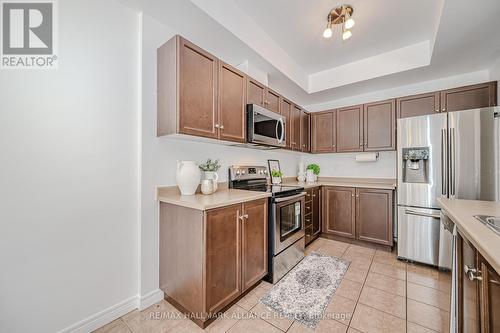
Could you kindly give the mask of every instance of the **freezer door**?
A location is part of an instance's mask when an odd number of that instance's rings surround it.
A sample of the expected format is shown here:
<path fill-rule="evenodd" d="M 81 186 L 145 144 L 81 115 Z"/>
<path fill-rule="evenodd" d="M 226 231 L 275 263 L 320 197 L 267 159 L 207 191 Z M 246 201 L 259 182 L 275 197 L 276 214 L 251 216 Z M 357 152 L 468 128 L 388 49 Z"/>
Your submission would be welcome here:
<path fill-rule="evenodd" d="M 499 129 L 500 117 L 500 107 L 487 108 L 470 110 L 449 113 L 449 166 L 450 182 L 449 186 L 450 198 L 477 200 L 500 201 L 499 189 L 500 185 L 499 165 L 500 159 L 500 133 Z"/>
<path fill-rule="evenodd" d="M 399 206 L 398 211 L 398 257 L 401 258 L 436 266 L 439 264 L 439 249 L 440 227 L 440 210 L 430 209 L 424 209 L 411 207 Z"/>
<path fill-rule="evenodd" d="M 425 208 L 439 208 L 437 198 L 442 197 L 447 197 L 447 186 L 446 182 L 447 178 L 446 156 L 447 142 L 447 118 L 446 114 L 437 114 L 433 115 L 398 119 L 398 138 L 397 142 L 398 160 L 398 205 L 403 205 L 420 207 Z M 426 168 L 425 182 L 405 176 L 412 167 L 404 157 L 408 152 L 408 148 L 413 148 L 428 149 L 428 158 L 422 166 Z"/>

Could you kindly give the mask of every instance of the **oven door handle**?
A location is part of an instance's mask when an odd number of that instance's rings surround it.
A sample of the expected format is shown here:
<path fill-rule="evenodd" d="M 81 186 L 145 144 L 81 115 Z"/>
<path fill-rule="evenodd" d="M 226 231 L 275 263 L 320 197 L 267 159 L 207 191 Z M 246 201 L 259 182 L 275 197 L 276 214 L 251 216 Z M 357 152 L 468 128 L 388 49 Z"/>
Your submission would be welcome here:
<path fill-rule="evenodd" d="M 302 197 L 306 195 L 306 192 L 301 192 L 299 194 L 287 197 L 280 198 L 276 198 L 275 197 L 274 202 L 278 203 L 287 201 Z"/>

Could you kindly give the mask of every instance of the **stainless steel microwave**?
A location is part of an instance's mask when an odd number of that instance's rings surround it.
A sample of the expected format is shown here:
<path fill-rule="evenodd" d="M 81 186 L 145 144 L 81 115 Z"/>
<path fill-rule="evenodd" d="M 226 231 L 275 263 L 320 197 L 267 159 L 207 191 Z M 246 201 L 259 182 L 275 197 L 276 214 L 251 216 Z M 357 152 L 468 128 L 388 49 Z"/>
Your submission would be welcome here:
<path fill-rule="evenodd" d="M 258 105 L 252 104 L 247 104 L 247 141 L 251 143 L 279 147 L 283 147 L 286 145 L 285 138 L 285 124 L 284 117 L 274 112 L 268 110 Z"/>

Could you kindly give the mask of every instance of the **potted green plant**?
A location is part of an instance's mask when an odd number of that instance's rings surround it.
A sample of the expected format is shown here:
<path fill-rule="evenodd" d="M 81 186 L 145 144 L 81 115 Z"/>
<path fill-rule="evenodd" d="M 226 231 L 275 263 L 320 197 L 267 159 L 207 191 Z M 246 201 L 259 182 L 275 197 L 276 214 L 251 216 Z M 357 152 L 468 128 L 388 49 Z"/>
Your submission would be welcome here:
<path fill-rule="evenodd" d="M 219 159 L 215 160 L 207 159 L 205 162 L 199 165 L 199 168 L 203 173 L 201 184 L 201 190 L 203 194 L 210 194 L 214 193 L 217 189 L 218 174 L 217 173 L 221 166 L 219 162 Z"/>
<path fill-rule="evenodd" d="M 281 183 L 281 179 L 282 175 L 283 175 L 281 171 L 274 169 L 271 171 L 272 183 L 275 184 L 279 184 Z"/>
<path fill-rule="evenodd" d="M 320 168 L 318 164 L 309 164 L 306 169 L 306 181 L 309 182 L 313 182 L 317 181 L 317 178 L 320 172 Z"/>

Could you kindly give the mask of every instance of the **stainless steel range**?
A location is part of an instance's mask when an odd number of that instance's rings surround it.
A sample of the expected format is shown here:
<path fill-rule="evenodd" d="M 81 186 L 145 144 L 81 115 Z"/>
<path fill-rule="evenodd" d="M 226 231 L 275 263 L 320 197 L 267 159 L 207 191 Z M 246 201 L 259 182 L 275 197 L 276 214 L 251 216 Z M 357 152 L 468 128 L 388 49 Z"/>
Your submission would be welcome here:
<path fill-rule="evenodd" d="M 229 187 L 237 189 L 268 192 L 272 194 L 269 200 L 268 227 L 268 232 L 269 238 L 268 243 L 269 273 L 266 280 L 273 283 L 277 282 L 299 262 L 301 261 L 304 256 L 305 247 L 304 216 L 305 195 L 304 188 L 295 186 L 277 185 L 267 185 L 267 168 L 263 166 L 233 166 L 229 168 Z"/>

